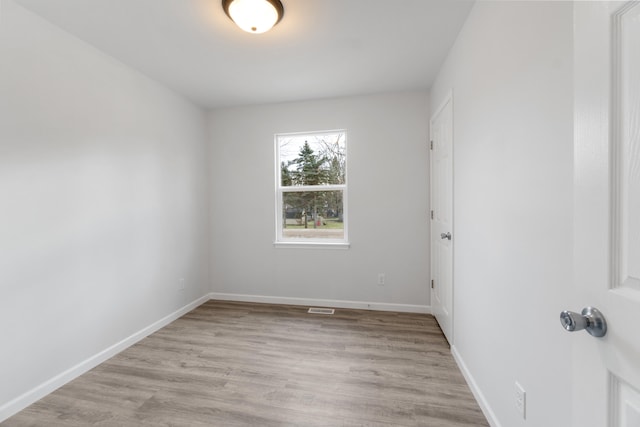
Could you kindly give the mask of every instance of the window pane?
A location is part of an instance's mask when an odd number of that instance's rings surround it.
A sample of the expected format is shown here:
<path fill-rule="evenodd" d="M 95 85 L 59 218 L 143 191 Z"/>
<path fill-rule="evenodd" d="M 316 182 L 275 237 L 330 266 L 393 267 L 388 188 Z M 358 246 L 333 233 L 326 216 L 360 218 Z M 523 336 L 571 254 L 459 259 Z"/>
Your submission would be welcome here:
<path fill-rule="evenodd" d="M 344 239 L 343 206 L 343 190 L 334 191 L 300 192 L 283 192 L 282 237 L 286 239 Z"/>
<path fill-rule="evenodd" d="M 346 184 L 346 138 L 344 132 L 303 135 L 278 135 L 278 142 L 279 162 L 281 170 L 281 186 L 298 186 L 336 184 Z"/>

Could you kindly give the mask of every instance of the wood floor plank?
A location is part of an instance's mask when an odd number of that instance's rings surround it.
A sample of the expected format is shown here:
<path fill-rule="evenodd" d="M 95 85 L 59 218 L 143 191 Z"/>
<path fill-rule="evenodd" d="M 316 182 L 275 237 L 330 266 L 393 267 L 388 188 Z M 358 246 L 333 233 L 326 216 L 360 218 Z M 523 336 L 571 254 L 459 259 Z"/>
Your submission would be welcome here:
<path fill-rule="evenodd" d="M 366 426 L 479 427 L 488 425 L 451 356 L 448 345 L 433 317 L 429 315 L 337 309 L 335 315 L 311 315 L 303 307 L 210 301 L 141 341 L 5 421 L 2 426 L 262 426 Z"/>

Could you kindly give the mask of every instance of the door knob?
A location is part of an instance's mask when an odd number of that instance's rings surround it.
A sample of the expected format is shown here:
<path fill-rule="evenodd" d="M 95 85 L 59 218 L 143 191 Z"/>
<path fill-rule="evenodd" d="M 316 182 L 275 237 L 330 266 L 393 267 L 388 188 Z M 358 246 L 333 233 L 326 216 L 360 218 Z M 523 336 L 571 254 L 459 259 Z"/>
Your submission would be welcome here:
<path fill-rule="evenodd" d="M 606 335 L 607 329 L 607 324 L 605 319 L 601 312 L 597 309 L 592 307 L 587 307 L 583 309 L 581 314 L 569 311 L 563 311 L 560 315 L 560 320 L 564 329 L 570 332 L 585 330 L 591 335 L 595 337 L 602 337 Z"/>
<path fill-rule="evenodd" d="M 441 239 L 446 239 L 451 240 L 451 233 L 449 232 L 445 233 L 441 233 L 441 236 L 440 234 Z"/>

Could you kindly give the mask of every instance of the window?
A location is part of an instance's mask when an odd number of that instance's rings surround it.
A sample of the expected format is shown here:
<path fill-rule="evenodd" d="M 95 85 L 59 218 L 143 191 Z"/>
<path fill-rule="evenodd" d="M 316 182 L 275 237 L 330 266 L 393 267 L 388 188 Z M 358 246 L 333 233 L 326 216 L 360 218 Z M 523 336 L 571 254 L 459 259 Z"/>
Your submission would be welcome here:
<path fill-rule="evenodd" d="M 347 210 L 346 151 L 346 132 L 342 130 L 299 134 L 276 134 L 276 224 L 276 243 L 284 243 L 347 244 Z"/>

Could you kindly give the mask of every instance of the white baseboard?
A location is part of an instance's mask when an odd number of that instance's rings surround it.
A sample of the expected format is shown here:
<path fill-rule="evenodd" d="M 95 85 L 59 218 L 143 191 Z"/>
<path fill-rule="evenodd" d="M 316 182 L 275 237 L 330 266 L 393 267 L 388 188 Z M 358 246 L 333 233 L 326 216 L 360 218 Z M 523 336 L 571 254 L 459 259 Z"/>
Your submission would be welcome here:
<path fill-rule="evenodd" d="M 0 408 L 0 423 L 67 383 L 78 377 L 91 369 L 165 326 L 209 300 L 209 296 L 205 295 L 126 338 L 69 369 L 59 374 L 40 385 L 3 405 Z"/>
<path fill-rule="evenodd" d="M 451 352 L 469 387 L 491 427 L 501 427 L 501 424 L 498 420 L 483 394 L 463 360 L 456 347 L 452 344 L 451 348 Z"/>
<path fill-rule="evenodd" d="M 338 308 L 363 309 L 367 310 L 386 311 L 417 313 L 431 314 L 431 307 L 424 305 L 394 304 L 386 303 L 368 302 L 303 298 L 281 297 L 236 294 L 220 293 L 211 293 L 210 298 L 214 300 L 219 300 L 245 302 L 291 305 L 312 306 Z"/>

